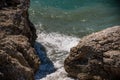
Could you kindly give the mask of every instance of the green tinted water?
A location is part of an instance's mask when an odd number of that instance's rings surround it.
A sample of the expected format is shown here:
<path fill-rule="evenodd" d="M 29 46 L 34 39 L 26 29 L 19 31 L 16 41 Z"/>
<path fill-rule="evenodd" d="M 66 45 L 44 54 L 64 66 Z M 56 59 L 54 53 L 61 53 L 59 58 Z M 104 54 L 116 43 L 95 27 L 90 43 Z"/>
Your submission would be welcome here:
<path fill-rule="evenodd" d="M 32 0 L 31 3 L 31 7 L 29 11 L 30 11 L 30 18 L 35 25 L 36 25 L 37 29 L 41 29 L 41 28 L 47 32 L 56 32 L 65 34 L 70 35 L 81 37 L 86 35 L 87 34 L 101 30 L 111 26 L 120 25 L 120 12 L 119 8 L 120 8 L 118 0 L 82 0 Z M 41 25 L 42 23 L 42 27 Z"/>

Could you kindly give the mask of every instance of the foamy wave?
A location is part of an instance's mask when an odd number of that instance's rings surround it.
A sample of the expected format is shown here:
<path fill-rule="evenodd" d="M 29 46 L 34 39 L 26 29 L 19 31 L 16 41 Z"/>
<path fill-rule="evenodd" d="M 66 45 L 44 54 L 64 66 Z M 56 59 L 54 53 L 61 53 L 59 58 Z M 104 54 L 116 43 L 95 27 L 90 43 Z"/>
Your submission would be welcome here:
<path fill-rule="evenodd" d="M 44 45 L 49 44 L 55 48 L 56 49 L 62 51 L 69 51 L 71 47 L 76 46 L 74 45 L 78 45 L 77 44 L 80 39 L 75 37 L 63 35 L 63 34 L 52 33 L 48 34 L 43 32 L 39 34 L 38 35 L 38 39 L 36 40 Z"/>
<path fill-rule="evenodd" d="M 69 77 L 67 77 L 67 75 L 65 74 L 67 74 L 64 69 L 63 67 L 59 69 L 55 72 L 49 75 L 48 74 L 45 78 L 39 79 L 42 80 L 76 80 Z"/>
<path fill-rule="evenodd" d="M 40 66 L 38 73 L 37 73 L 35 78 L 37 79 L 35 80 L 76 80 L 69 77 L 67 77 L 67 73 L 65 71 L 63 66 L 64 60 L 69 53 L 68 53 L 71 47 L 72 47 L 78 44 L 78 43 L 80 39 L 75 37 L 63 35 L 64 34 L 52 33 L 48 33 L 50 34 L 43 32 L 38 34 L 37 42 L 41 44 L 46 48 L 46 52 L 43 51 L 39 48 L 42 46 L 36 44 L 36 47 L 35 47 L 41 60 L 42 60 L 42 64 Z M 47 54 L 45 55 L 45 52 Z M 46 56 L 47 56 L 48 57 L 44 57 Z"/>

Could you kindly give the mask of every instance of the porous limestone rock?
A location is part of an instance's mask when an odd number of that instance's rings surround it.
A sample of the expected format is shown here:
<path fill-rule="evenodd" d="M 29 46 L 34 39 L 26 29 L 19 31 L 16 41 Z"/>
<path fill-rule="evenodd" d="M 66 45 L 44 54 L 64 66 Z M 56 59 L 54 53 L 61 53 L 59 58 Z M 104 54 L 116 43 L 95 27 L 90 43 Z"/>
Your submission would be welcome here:
<path fill-rule="evenodd" d="M 34 74 L 37 70 L 39 66 L 40 62 L 35 50 L 33 47 L 35 42 L 36 37 L 36 31 L 32 23 L 30 22 L 28 14 L 28 10 L 30 1 L 28 0 L 1 0 L 0 3 L 0 80 L 34 80 Z"/>
<path fill-rule="evenodd" d="M 120 80 L 120 26 L 114 26 L 116 27 L 112 27 L 99 32 L 94 33 L 90 35 L 83 37 L 78 44 L 78 45 L 72 48 L 71 47 L 70 54 L 65 60 L 64 65 L 65 70 L 67 71 L 70 76 L 76 77 L 81 80 Z"/>

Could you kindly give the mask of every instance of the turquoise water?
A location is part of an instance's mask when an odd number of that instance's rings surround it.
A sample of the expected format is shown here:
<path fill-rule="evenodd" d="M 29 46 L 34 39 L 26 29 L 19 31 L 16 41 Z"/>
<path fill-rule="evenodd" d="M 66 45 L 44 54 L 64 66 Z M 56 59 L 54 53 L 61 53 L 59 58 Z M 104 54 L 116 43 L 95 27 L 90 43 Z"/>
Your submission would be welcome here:
<path fill-rule="evenodd" d="M 40 29 L 44 30 L 49 33 L 50 32 L 55 32 L 64 34 L 69 35 L 80 37 L 82 37 L 93 32 L 95 32 L 104 29 L 108 27 L 119 25 L 120 25 L 120 9 L 119 11 L 120 6 L 119 5 L 120 1 L 116 0 L 31 0 L 31 6 L 29 10 L 30 14 L 30 17 L 31 21 L 35 24 L 38 30 Z"/>

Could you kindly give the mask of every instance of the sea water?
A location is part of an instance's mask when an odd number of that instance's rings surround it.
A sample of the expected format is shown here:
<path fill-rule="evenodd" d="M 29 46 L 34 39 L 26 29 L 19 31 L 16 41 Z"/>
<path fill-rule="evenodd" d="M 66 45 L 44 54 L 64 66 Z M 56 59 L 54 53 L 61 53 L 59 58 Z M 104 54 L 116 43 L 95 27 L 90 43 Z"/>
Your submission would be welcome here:
<path fill-rule="evenodd" d="M 31 5 L 29 10 L 31 22 L 32 21 L 36 27 L 37 31 L 38 38 L 35 46 L 36 50 L 37 51 L 42 63 L 41 62 L 40 68 L 35 77 L 36 79 L 37 80 L 75 80 L 75 79 L 68 77 L 66 72 L 65 71 L 63 66 L 64 60 L 69 54 L 70 48 L 74 46 L 79 42 L 80 38 L 84 36 L 94 32 L 99 31 L 106 28 L 118 25 L 120 25 L 120 9 L 119 11 L 120 5 L 119 7 L 120 1 L 118 0 L 31 0 Z M 42 48 L 45 47 L 45 49 Z"/>

